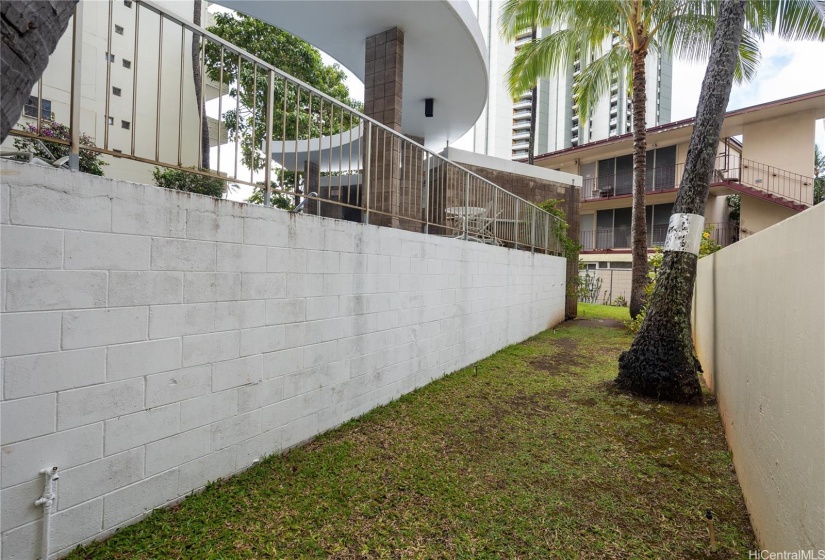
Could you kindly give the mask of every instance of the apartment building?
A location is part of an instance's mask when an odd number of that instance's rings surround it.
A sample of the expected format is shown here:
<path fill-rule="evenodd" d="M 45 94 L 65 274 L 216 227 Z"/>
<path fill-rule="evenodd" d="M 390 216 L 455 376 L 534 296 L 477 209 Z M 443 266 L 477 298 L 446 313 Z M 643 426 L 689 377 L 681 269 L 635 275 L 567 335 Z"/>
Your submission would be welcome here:
<path fill-rule="evenodd" d="M 705 224 L 713 227 L 715 241 L 726 245 L 765 229 L 813 205 L 813 166 L 815 122 L 825 117 L 825 89 L 805 94 L 728 112 L 723 125 L 716 164 L 705 212 Z M 589 268 L 630 268 L 632 185 L 632 134 L 626 133 L 620 136 L 587 143 L 536 157 L 536 165 L 582 176 L 580 242 L 583 246 L 580 259 Z M 693 126 L 693 118 L 649 128 L 648 138 L 646 196 L 648 240 L 651 251 L 664 242 L 668 223 L 682 175 Z M 729 198 L 739 196 L 739 222 L 731 220 Z"/>
<path fill-rule="evenodd" d="M 164 34 L 159 15 L 131 0 L 80 2 L 82 27 L 80 118 L 80 131 L 93 139 L 95 146 L 105 149 L 105 176 L 150 184 L 153 166 L 135 160 L 117 157 L 118 153 L 189 166 L 198 165 L 198 148 L 195 142 L 178 142 L 179 138 L 198 137 L 199 116 L 192 77 L 191 33 L 167 27 Z M 60 40 L 39 83 L 34 86 L 18 124 L 36 126 L 39 113 L 41 119 L 68 125 L 70 121 L 72 66 L 73 20 Z M 162 0 L 157 4 L 189 23 L 193 20 L 193 0 Z M 210 86 L 207 96 L 215 97 L 217 90 Z M 3 145 L 11 145 L 14 138 L 10 136 Z M 202 21 L 208 16 L 204 2 Z"/>
<path fill-rule="evenodd" d="M 514 101 L 508 92 L 505 75 L 518 49 L 532 39 L 529 31 L 512 42 L 502 40 L 498 30 L 498 19 L 502 2 L 493 0 L 477 4 L 477 16 L 488 47 L 489 73 L 490 78 L 488 102 L 481 116 L 473 128 L 462 141 L 462 145 L 475 152 L 506 159 L 521 160 L 527 158 L 532 108 L 532 93 L 528 92 Z M 583 61 L 577 61 L 571 67 L 555 76 L 540 80 L 537 86 L 535 154 L 545 154 L 595 141 L 619 136 L 631 130 L 632 116 L 628 86 L 624 76 L 617 76 L 610 88 L 610 93 L 598 103 L 589 119 L 581 119 L 575 110 L 571 90 L 574 77 L 581 71 Z M 647 123 L 654 126 L 670 122 L 672 89 L 672 56 L 651 54 L 647 61 Z M 538 36 L 550 33 L 551 29 L 539 29 Z M 611 45 L 606 42 L 605 50 Z"/>

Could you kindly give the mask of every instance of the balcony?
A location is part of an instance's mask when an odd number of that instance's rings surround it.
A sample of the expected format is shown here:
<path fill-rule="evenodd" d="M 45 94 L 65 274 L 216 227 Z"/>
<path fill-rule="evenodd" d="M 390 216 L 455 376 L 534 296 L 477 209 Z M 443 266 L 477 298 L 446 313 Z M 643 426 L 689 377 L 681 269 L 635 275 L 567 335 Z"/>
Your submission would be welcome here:
<path fill-rule="evenodd" d="M 630 250 L 632 238 L 631 228 L 627 226 L 611 228 L 598 228 L 594 230 L 581 230 L 579 242 L 582 246 L 582 252 L 596 252 L 617 250 L 622 251 Z M 706 227 L 711 227 L 711 237 L 715 242 L 724 247 L 729 245 L 738 240 L 739 230 L 734 224 L 727 222 L 706 224 Z M 668 226 L 661 223 L 661 225 L 648 226 L 648 247 L 652 249 L 663 245 L 666 237 Z"/>
<path fill-rule="evenodd" d="M 518 111 L 524 109 L 530 109 L 533 101 L 529 98 L 527 99 L 521 99 L 513 104 L 514 111 Z"/>
<path fill-rule="evenodd" d="M 717 159 L 710 186 L 727 188 L 732 194 L 742 193 L 800 211 L 813 205 L 813 179 L 808 177 L 763 164 L 730 156 L 720 155 Z M 584 179 L 582 189 L 582 202 L 632 195 L 633 175 L 631 171 L 611 175 Z M 647 169 L 646 192 L 651 193 L 668 191 L 678 188 L 682 176 L 684 164 Z"/>

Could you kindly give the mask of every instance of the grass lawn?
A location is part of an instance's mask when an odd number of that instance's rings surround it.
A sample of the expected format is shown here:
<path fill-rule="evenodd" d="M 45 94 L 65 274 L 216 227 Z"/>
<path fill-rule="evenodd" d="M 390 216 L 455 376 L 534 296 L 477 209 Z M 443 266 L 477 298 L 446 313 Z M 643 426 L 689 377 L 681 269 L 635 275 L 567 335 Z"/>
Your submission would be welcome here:
<path fill-rule="evenodd" d="M 270 458 L 236 477 L 214 484 L 174 508 L 156 512 L 142 522 L 120 531 L 107 541 L 79 549 L 69 558 L 468 558 L 594 558 L 648 559 L 743 558 L 756 546 L 714 403 L 696 407 L 660 404 L 627 396 L 613 389 L 617 355 L 630 344 L 625 329 L 608 327 L 596 321 L 573 321 L 504 350 L 477 365 L 452 374 L 282 456 Z M 703 514 L 708 507 L 714 512 L 719 551 L 711 555 Z M 588 320 L 599 316 L 594 307 L 584 307 Z"/>
<path fill-rule="evenodd" d="M 578 316 L 585 319 L 612 319 L 620 321 L 628 321 L 630 318 L 628 307 L 613 306 L 597 304 L 581 303 L 578 304 Z"/>

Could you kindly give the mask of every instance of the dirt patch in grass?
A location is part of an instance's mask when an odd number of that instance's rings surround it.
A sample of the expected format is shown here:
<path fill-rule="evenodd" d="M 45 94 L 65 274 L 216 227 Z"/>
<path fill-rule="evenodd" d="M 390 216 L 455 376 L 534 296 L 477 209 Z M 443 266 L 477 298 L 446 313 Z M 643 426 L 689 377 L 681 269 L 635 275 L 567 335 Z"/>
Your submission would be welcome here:
<path fill-rule="evenodd" d="M 613 388 L 618 354 L 630 344 L 630 335 L 599 322 L 574 321 L 495 354 L 473 367 L 454 373 L 284 455 L 271 458 L 182 502 L 175 510 L 162 510 L 107 540 L 75 551 L 70 558 L 462 558 L 647 559 L 744 558 L 756 545 L 713 401 L 698 407 L 683 407 L 632 397 Z M 719 551 L 711 555 L 703 515 L 706 508 L 714 511 Z"/>
<path fill-rule="evenodd" d="M 626 328 L 623 322 L 613 319 L 576 319 L 573 321 L 564 322 L 560 327 L 568 326 L 569 323 L 575 324 L 575 326 L 589 328 Z"/>
<path fill-rule="evenodd" d="M 577 341 L 571 338 L 560 338 L 553 352 L 547 355 L 533 359 L 529 364 L 534 368 L 548 373 L 552 375 L 561 376 L 570 375 L 572 368 L 580 367 L 583 363 L 579 358 Z"/>

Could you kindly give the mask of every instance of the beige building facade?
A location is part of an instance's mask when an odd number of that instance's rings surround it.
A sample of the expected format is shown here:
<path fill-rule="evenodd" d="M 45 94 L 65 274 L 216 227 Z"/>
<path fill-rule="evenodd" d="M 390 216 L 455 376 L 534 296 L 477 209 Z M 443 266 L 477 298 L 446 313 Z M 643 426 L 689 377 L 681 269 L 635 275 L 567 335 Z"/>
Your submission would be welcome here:
<path fill-rule="evenodd" d="M 714 240 L 724 246 L 749 236 L 800 212 L 813 204 L 814 130 L 816 120 L 825 118 L 825 90 L 729 112 L 724 121 L 715 169 L 705 210 L 705 224 L 711 227 Z M 617 138 L 595 142 L 537 157 L 536 165 L 582 176 L 580 243 L 583 247 L 580 258 L 587 268 L 630 268 L 632 186 L 632 134 L 627 134 Z M 683 172 L 693 126 L 693 118 L 648 129 L 647 176 L 646 194 L 648 238 L 651 252 L 664 242 L 668 223 Z M 739 195 L 739 220 L 731 219 L 732 195 Z"/>

